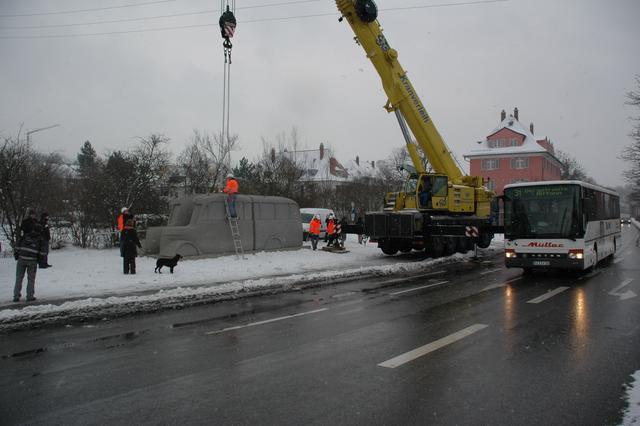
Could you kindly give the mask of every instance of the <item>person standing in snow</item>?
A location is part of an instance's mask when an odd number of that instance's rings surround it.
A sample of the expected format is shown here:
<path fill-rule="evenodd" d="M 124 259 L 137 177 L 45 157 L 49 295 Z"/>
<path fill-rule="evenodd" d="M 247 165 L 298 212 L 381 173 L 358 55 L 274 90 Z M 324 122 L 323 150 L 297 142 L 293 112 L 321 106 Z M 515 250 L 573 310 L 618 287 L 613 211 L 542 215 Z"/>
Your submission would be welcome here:
<path fill-rule="evenodd" d="M 51 238 L 49 220 L 49 214 L 45 212 L 41 214 L 40 226 L 42 239 L 41 242 L 41 254 L 39 260 L 39 268 L 43 269 L 51 267 L 53 265 L 48 264 L 48 256 Z"/>
<path fill-rule="evenodd" d="M 227 202 L 229 214 L 231 218 L 237 218 L 236 207 L 236 194 L 238 193 L 239 187 L 237 180 L 234 177 L 230 172 L 227 176 L 226 186 L 222 191 L 227 194 Z"/>
<path fill-rule="evenodd" d="M 335 220 L 334 216 L 331 212 L 328 216 L 327 221 L 326 233 L 328 237 L 327 247 L 331 247 L 333 244 L 335 240 L 336 235 L 335 232 Z"/>
<path fill-rule="evenodd" d="M 14 250 L 14 257 L 17 261 L 16 268 L 16 279 L 14 287 L 14 291 L 13 302 L 19 302 L 21 295 L 23 280 L 26 272 L 27 276 L 27 288 L 26 301 L 35 301 L 35 282 L 42 239 L 42 234 L 40 225 L 35 217 L 35 211 L 29 211 L 29 217 L 21 223 L 19 239 Z"/>
<path fill-rule="evenodd" d="M 142 247 L 136 232 L 133 219 L 129 219 L 125 222 L 121 240 L 121 255 L 123 258 L 123 264 L 124 274 L 136 274 L 136 264 L 135 259 L 137 256 L 137 248 L 142 248 Z"/>
<path fill-rule="evenodd" d="M 117 219 L 117 225 L 119 236 L 118 236 L 121 258 L 123 255 L 123 234 L 126 222 L 130 219 L 134 219 L 133 218 L 129 211 L 128 207 L 122 207 L 121 212 Z"/>
<path fill-rule="evenodd" d="M 311 241 L 313 251 L 317 250 L 317 246 L 320 232 L 321 228 L 321 222 L 320 215 L 316 214 L 309 224 L 309 238 Z"/>
<path fill-rule="evenodd" d="M 346 217 L 343 217 L 336 227 L 337 239 L 337 246 L 340 248 L 344 248 L 347 235 L 343 230 L 343 226 L 349 225 Z"/>
<path fill-rule="evenodd" d="M 27 213 L 27 217 L 23 219 L 20 225 L 20 228 L 17 233 L 17 240 L 20 240 L 24 235 L 32 233 L 38 225 L 38 222 L 35 210 L 29 209 Z"/>
<path fill-rule="evenodd" d="M 364 224 L 361 216 L 359 216 L 356 221 L 356 225 L 358 226 L 359 231 L 362 231 L 364 227 Z M 363 235 L 364 234 L 360 233 L 358 235 L 358 244 L 363 244 Z"/>

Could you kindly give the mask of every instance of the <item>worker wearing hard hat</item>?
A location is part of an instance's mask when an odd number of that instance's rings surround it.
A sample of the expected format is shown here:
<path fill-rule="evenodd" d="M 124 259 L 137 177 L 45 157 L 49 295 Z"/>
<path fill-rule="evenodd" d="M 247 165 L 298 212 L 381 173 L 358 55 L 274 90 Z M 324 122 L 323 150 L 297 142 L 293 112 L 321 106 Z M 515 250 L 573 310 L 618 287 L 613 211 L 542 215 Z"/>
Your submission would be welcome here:
<path fill-rule="evenodd" d="M 238 193 L 239 187 L 237 180 L 234 177 L 230 172 L 227 176 L 226 186 L 222 191 L 228 195 L 227 200 L 228 209 L 228 213 L 231 218 L 237 218 L 236 205 L 236 194 Z"/>
<path fill-rule="evenodd" d="M 309 224 L 309 238 L 311 241 L 313 251 L 317 250 L 317 246 L 322 224 L 319 214 L 316 214 Z"/>

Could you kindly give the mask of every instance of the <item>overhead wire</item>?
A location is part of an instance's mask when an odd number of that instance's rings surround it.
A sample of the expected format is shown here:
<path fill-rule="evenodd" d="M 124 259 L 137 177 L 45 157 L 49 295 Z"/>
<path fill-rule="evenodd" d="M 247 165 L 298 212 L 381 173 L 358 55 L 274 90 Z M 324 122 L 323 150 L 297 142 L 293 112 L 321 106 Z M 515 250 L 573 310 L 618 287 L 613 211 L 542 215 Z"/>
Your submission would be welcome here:
<path fill-rule="evenodd" d="M 9 29 L 13 30 L 22 29 L 32 29 L 55 28 L 95 25 L 119 23 L 135 22 L 149 20 L 168 18 L 201 15 L 207 14 L 220 13 L 220 9 L 209 9 L 200 11 L 169 14 L 143 17 L 108 20 L 89 22 L 85 22 L 65 24 L 29 25 L 19 26 L 0 26 L 0 29 Z M 298 4 L 317 2 L 321 0 L 297 0 L 293 1 L 290 1 L 249 6 L 242 7 L 238 7 L 237 10 L 253 9 L 280 6 L 285 6 Z"/>
<path fill-rule="evenodd" d="M 77 34 L 47 35 L 4 36 L 0 36 L 0 39 L 45 39 L 68 38 L 85 37 L 107 35 L 130 34 L 134 33 L 155 32 L 208 27 L 217 25 L 211 22 L 206 24 L 197 24 L 134 30 L 113 31 Z M 444 3 L 427 5 L 399 7 L 380 9 L 380 11 L 397 11 L 432 8 L 461 6 L 486 4 L 507 2 L 511 0 L 479 0 L 456 3 Z M 280 17 L 266 18 L 261 18 L 237 22 L 241 24 L 302 19 L 331 16 L 337 16 L 336 12 L 323 13 Z"/>
<path fill-rule="evenodd" d="M 0 14 L 0 18 L 32 17 L 37 16 L 45 16 L 54 15 L 71 14 L 89 12 L 101 11 L 144 6 L 165 3 L 174 2 L 178 0 L 154 0 L 152 1 L 129 4 L 127 5 L 111 6 L 97 8 L 81 9 L 51 12 L 23 13 L 25 14 Z"/>

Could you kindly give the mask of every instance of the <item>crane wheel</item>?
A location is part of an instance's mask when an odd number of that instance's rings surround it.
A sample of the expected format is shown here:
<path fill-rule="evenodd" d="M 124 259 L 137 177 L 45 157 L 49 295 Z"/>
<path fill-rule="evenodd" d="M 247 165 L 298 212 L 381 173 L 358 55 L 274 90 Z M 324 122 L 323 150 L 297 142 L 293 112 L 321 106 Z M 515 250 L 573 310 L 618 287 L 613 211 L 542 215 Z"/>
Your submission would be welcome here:
<path fill-rule="evenodd" d="M 382 244 L 384 245 L 380 245 L 380 248 L 384 254 L 389 255 L 394 255 L 398 252 L 398 248 L 397 248 L 391 244 Z"/>
<path fill-rule="evenodd" d="M 480 248 L 488 248 L 491 243 L 492 238 L 493 240 L 493 234 L 489 233 L 482 232 L 479 237 L 477 242 L 477 246 Z"/>

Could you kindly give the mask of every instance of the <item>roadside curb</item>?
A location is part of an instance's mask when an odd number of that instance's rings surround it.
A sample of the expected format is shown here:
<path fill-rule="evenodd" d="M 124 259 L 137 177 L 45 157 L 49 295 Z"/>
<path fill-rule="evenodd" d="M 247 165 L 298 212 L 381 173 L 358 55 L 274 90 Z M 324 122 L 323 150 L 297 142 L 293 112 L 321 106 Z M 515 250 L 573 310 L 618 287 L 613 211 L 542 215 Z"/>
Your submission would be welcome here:
<path fill-rule="evenodd" d="M 178 309 L 230 300 L 276 294 L 291 291 L 301 291 L 311 288 L 337 284 L 360 279 L 390 276 L 401 276 L 429 270 L 437 266 L 465 261 L 472 257 L 472 253 L 458 254 L 432 261 L 426 264 L 420 261 L 381 266 L 372 266 L 355 268 L 318 274 L 302 274 L 254 279 L 219 284 L 214 286 L 194 286 L 165 289 L 142 296 L 115 296 L 103 298 L 86 298 L 54 304 L 28 305 L 18 309 L 8 309 L 0 310 L 0 332 L 11 331 L 46 325 L 57 325 L 99 320 L 106 320 L 124 316 L 165 310 Z M 488 249 L 487 255 L 493 254 L 493 250 Z"/>

